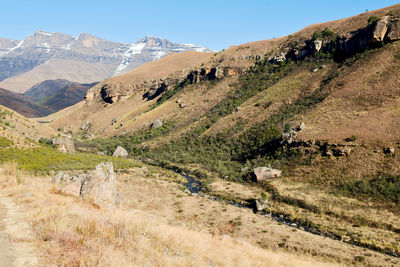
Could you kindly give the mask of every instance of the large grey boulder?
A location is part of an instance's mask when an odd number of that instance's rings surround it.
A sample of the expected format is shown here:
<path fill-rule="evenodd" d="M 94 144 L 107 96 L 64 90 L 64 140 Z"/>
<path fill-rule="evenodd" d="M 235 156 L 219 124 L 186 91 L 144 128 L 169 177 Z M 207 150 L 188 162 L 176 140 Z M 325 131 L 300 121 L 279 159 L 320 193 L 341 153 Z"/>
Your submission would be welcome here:
<path fill-rule="evenodd" d="M 127 150 L 120 146 L 118 146 L 115 150 L 112 156 L 114 157 L 118 157 L 125 158 L 129 155 L 128 154 Z"/>
<path fill-rule="evenodd" d="M 116 176 L 114 172 L 113 166 L 111 162 L 105 162 L 107 163 L 102 163 L 96 166 L 95 170 L 91 171 L 85 178 L 82 183 L 80 192 L 80 196 L 84 199 L 89 199 L 94 203 L 100 206 L 108 205 L 117 205 L 120 203 L 120 199 L 116 189 Z"/>
<path fill-rule="evenodd" d="M 156 129 L 162 127 L 163 124 L 161 120 L 160 119 L 156 119 L 151 125 L 151 128 Z"/>
<path fill-rule="evenodd" d="M 255 182 L 260 182 L 262 181 L 272 179 L 281 176 L 281 171 L 276 169 L 274 169 L 267 167 L 258 167 L 254 169 L 253 174 L 253 175 Z"/>

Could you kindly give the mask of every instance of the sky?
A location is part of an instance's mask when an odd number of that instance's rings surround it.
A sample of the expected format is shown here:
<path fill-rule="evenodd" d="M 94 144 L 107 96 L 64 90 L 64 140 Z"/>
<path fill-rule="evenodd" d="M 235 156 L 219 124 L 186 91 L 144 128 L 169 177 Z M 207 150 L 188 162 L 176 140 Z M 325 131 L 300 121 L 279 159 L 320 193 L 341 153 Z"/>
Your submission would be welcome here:
<path fill-rule="evenodd" d="M 182 43 L 191 43 L 208 47 L 214 50 L 221 50 L 230 46 L 287 35 L 295 32 L 311 24 L 329 21 L 356 15 L 364 12 L 400 3 L 400 0 L 283 0 L 279 1 L 265 0 L 232 0 L 228 1 L 216 0 L 211 1 L 207 0 L 184 1 L 174 0 L 144 0 L 140 1 L 116 0 L 108 1 L 96 0 L 58 0 L 46 1 L 42 0 L 18 1 L 1 0 L 0 19 L 0 37 L 21 40 L 30 35 L 36 30 L 42 30 L 50 32 L 61 32 L 75 36 L 81 33 L 88 33 L 112 41 L 128 43 L 134 42 L 146 36 L 155 36 Z"/>

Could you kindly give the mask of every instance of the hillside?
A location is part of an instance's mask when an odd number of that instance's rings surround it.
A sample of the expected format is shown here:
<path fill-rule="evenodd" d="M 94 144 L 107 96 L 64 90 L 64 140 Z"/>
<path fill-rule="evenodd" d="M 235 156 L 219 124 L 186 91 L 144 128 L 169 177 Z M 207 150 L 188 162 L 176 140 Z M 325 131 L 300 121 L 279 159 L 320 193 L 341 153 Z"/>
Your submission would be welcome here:
<path fill-rule="evenodd" d="M 172 52 L 193 51 L 211 51 L 205 47 L 189 44 L 181 44 L 155 37 L 146 37 L 130 44 L 114 42 L 103 39 L 84 33 L 74 37 L 61 33 L 50 33 L 42 31 L 37 31 L 32 35 L 28 36 L 23 40 L 19 41 L 2 38 L 0 40 L 0 87 L 16 92 L 23 93 L 33 86 L 46 80 L 64 79 L 80 83 L 90 83 L 102 80 L 131 70 L 145 63 L 156 60 Z"/>
<path fill-rule="evenodd" d="M 24 95 L 32 97 L 35 102 L 39 104 L 39 105 L 48 109 L 46 115 L 53 113 L 73 105 L 83 100 L 86 94 L 87 90 L 96 85 L 97 82 L 89 84 L 81 84 L 64 80 L 48 80 L 38 84 L 29 89 Z"/>
<path fill-rule="evenodd" d="M 400 131 L 399 114 L 400 5 L 390 7 L 331 22 L 312 25 L 290 36 L 244 44 L 194 60 L 189 65 L 171 64 L 179 59 L 192 58 L 190 54 L 173 55 L 142 66 L 130 73 L 105 80 L 87 92 L 85 101 L 64 113 L 60 111 L 50 126 L 73 132 L 81 148 L 110 153 L 119 145 L 125 147 L 132 156 L 148 163 L 192 175 L 201 180 L 204 192 L 214 197 L 249 207 L 259 197 L 268 203 L 265 213 L 290 226 L 347 243 L 386 255 L 396 263 L 400 255 L 399 216 L 399 139 L 396 133 Z M 282 171 L 282 177 L 259 183 L 254 182 L 254 168 L 268 166 Z M 362 261 L 369 261 L 367 253 L 362 256 Z M 155 71 L 159 67 L 165 71 Z"/>
<path fill-rule="evenodd" d="M 0 88 L 0 104 L 9 108 L 13 110 L 26 117 L 39 117 L 44 116 L 49 114 L 48 109 L 39 105 L 37 105 L 31 97 L 16 93 Z"/>

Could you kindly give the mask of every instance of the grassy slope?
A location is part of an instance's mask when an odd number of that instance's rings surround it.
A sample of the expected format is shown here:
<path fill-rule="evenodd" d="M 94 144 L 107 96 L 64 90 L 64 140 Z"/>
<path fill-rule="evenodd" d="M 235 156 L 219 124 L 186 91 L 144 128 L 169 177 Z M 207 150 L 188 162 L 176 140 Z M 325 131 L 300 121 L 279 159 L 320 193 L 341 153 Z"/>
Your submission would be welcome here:
<path fill-rule="evenodd" d="M 231 56 L 266 53 L 285 43 L 302 40 L 327 27 L 339 34 L 365 27 L 370 16 L 382 16 L 390 11 L 395 15 L 399 13 L 399 5 L 342 20 L 311 26 L 300 32 L 274 41 L 253 43 L 231 48 L 214 56 L 209 60 L 217 62 L 222 59 L 232 64 L 255 64 L 250 72 L 240 76 L 186 86 L 171 98 L 160 105 L 155 106 L 156 100 L 148 102 L 135 98 L 104 108 L 99 105 L 92 117 L 102 115 L 108 122 L 118 111 L 129 109 L 125 127 L 111 129 L 109 133 L 120 137 L 91 141 L 100 150 L 113 151 L 116 145 L 123 145 L 138 157 L 168 167 L 177 166 L 200 177 L 220 177 L 233 181 L 243 181 L 254 166 L 269 165 L 283 170 L 284 178 L 275 180 L 262 189 L 271 203 L 271 211 L 281 214 L 343 238 L 375 249 L 399 253 L 399 219 L 397 191 L 391 190 L 398 182 L 400 156 L 383 155 L 382 148 L 389 145 L 394 146 L 398 139 L 396 133 L 400 131 L 398 107 L 400 99 L 399 90 L 399 43 L 395 43 L 351 57 L 343 62 L 336 62 L 329 58 L 316 57 L 302 62 L 289 62 L 280 66 L 273 66 L 260 59 L 257 64 L 248 60 L 228 61 Z M 276 139 L 288 124 L 295 126 L 305 120 L 307 127 L 300 135 L 300 139 L 322 139 L 332 142 L 344 143 L 344 139 L 351 136 L 357 136 L 355 149 L 348 158 L 330 158 L 289 153 L 275 144 Z M 161 118 L 166 122 L 163 128 L 152 130 L 147 128 L 155 118 Z M 188 108 L 178 109 L 176 101 L 179 97 L 189 104 Z M 74 118 L 82 121 L 88 117 L 78 116 L 76 111 Z M 371 187 L 380 187 L 379 192 L 372 191 Z M 66 123 L 67 119 L 63 118 L 56 123 Z M 86 107 L 79 111 L 89 112 L 90 108 Z M 209 190 L 216 194 L 215 188 L 209 186 Z M 120 135 L 132 131 L 133 135 Z"/>

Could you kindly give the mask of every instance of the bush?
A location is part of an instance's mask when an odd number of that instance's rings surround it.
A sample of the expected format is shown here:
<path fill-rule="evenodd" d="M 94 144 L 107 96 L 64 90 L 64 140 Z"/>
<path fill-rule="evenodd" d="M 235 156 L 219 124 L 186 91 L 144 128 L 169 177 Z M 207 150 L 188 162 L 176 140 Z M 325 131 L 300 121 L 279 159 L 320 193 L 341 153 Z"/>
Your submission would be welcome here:
<path fill-rule="evenodd" d="M 377 173 L 376 177 L 370 178 L 366 178 L 361 180 L 344 183 L 337 188 L 345 194 L 358 197 L 371 197 L 377 199 L 391 201 L 399 203 L 400 201 L 400 175 L 392 175 L 385 173 Z"/>
<path fill-rule="evenodd" d="M 379 19 L 375 16 L 371 16 L 368 20 L 368 25 L 370 25 Z"/>

